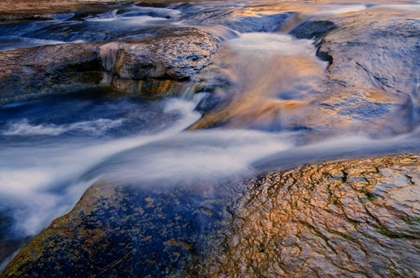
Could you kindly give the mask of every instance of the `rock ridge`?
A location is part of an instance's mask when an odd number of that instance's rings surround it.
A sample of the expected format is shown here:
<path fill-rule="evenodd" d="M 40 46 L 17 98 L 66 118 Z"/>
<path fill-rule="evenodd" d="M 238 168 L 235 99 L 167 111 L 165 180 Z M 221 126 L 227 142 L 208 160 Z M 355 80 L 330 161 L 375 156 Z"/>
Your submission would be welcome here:
<path fill-rule="evenodd" d="M 98 42 L 78 44 L 63 44 L 44 46 L 27 49 L 22 49 L 0 52 L 0 103 L 8 102 L 44 94 L 66 93 L 75 91 L 105 87 L 110 87 L 123 93 L 156 96 L 176 94 L 181 91 L 192 77 L 211 62 L 212 55 L 216 53 L 218 46 L 217 39 L 212 35 L 204 31 L 193 28 L 179 28 L 170 30 L 165 34 L 152 39 L 136 41 L 104 42 Z"/>

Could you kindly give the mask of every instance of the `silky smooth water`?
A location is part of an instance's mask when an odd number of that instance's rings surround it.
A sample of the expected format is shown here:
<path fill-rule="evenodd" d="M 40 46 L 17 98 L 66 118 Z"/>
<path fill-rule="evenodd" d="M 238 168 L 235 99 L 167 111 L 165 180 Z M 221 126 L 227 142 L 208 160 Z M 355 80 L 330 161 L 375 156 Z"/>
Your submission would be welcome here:
<path fill-rule="evenodd" d="M 21 238 L 35 235 L 50 224 L 52 220 L 70 210 L 88 187 L 95 181 L 101 179 L 139 184 L 153 184 L 170 187 L 184 181 L 216 181 L 234 177 L 248 177 L 268 170 L 289 168 L 307 163 L 332 159 L 420 151 L 419 129 L 415 127 L 413 132 L 391 136 L 371 135 L 368 130 L 338 135 L 326 134 L 310 140 L 312 130 L 287 130 L 282 127 L 288 116 L 288 105 L 299 103 L 303 108 L 318 96 L 327 64 L 317 58 L 313 41 L 297 39 L 283 33 L 243 33 L 217 24 L 221 16 L 233 11 L 241 13 L 244 2 L 224 2 L 173 4 L 164 8 L 129 6 L 103 13 L 78 17 L 74 14 L 63 14 L 50 21 L 0 24 L 0 51 L 59 43 L 135 39 L 144 37 L 144 32 L 167 26 L 200 26 L 222 38 L 219 57 L 214 60 L 213 69 L 226 75 L 230 87 L 217 89 L 214 94 L 230 105 L 229 124 L 222 128 L 193 131 L 185 131 L 202 117 L 195 107 L 209 98 L 209 94 L 198 94 L 192 97 L 149 100 L 117 95 L 109 92 L 83 92 L 71 95 L 39 98 L 34 100 L 0 106 L 0 213 L 6 213 L 13 218 L 13 225 L 7 228 L 9 237 Z M 309 15 L 357 11 L 368 8 L 366 4 L 312 6 L 303 3 L 295 8 Z M 275 12 L 278 7 L 272 3 L 255 2 L 246 3 L 260 9 L 265 13 Z M 385 5 L 387 9 L 419 9 L 417 4 L 410 5 Z M 418 120 L 419 108 L 414 104 L 406 109 Z"/>

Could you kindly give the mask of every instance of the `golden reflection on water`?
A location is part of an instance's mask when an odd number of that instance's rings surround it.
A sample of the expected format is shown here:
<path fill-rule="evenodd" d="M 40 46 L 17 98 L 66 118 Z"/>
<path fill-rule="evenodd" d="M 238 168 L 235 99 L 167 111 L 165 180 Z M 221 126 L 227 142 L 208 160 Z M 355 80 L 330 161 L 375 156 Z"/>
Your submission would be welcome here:
<path fill-rule="evenodd" d="M 213 68 L 229 79 L 234 88 L 225 89 L 224 94 L 230 94 L 229 102 L 225 105 L 205 116 L 197 123 L 191 129 L 215 126 L 220 124 L 237 128 L 263 124 L 274 124 L 279 121 L 281 115 L 283 122 L 287 114 L 310 105 L 321 86 L 327 64 L 315 58 L 315 49 L 311 41 L 296 41 L 285 35 L 275 34 L 250 34 L 225 44 L 221 49 L 214 62 Z M 257 45 L 252 42 L 253 35 L 260 41 Z"/>

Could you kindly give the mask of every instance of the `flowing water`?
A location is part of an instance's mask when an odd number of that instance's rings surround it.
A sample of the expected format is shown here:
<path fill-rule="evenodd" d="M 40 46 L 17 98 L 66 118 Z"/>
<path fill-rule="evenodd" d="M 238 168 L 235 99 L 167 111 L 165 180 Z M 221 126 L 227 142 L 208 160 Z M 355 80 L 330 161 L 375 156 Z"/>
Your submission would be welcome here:
<path fill-rule="evenodd" d="M 233 21 L 220 25 L 231 13 L 248 14 L 253 10 L 244 10 L 244 2 L 224 2 L 174 4 L 160 7 L 125 6 L 105 13 L 80 15 L 74 14 L 60 14 L 52 21 L 0 24 L 0 51 L 51 44 L 117 40 L 133 40 L 151 36 L 150 30 L 167 26 L 196 26 L 214 33 L 222 39 L 220 51 L 213 64 L 213 70 L 224 75 L 229 86 L 218 87 L 212 95 L 201 93 L 192 97 L 149 100 L 117 95 L 111 92 L 83 92 L 66 96 L 48 97 L 0 106 L 0 213 L 11 218 L 6 227 L 0 227 L 6 235 L 2 239 L 21 238 L 35 235 L 50 224 L 53 219 L 69 211 L 89 186 L 98 179 L 134 182 L 138 184 L 152 184 L 169 185 L 185 181 L 205 181 L 248 176 L 272 169 L 285 169 L 306 163 L 338 158 L 420 151 L 418 120 L 412 132 L 393 136 L 371 136 L 367 130 L 337 135 L 333 133 L 310 139 L 313 131 L 303 128 L 287 129 L 285 124 L 294 112 L 294 108 L 307 106 L 319 96 L 327 63 L 316 58 L 316 50 L 311 40 L 299 40 L 271 26 L 278 18 L 269 16 L 266 23 L 254 26 L 256 32 L 248 32 L 249 22 L 241 25 Z M 230 104 L 228 110 L 219 109 L 216 114 L 219 120 L 225 116 L 225 127 L 203 130 L 185 131 L 200 119 L 201 115 L 195 108 L 209 102 L 214 97 Z M 345 5 L 323 5 L 295 4 L 292 11 L 313 16 L 324 14 L 338 14 L 366 9 L 369 5 L 357 4 Z M 280 9 L 287 9 L 287 5 L 248 1 L 247 6 L 267 15 L 274 14 Z M 388 4 L 383 8 L 417 10 L 420 6 L 414 3 L 409 6 Z M 418 107 L 409 111 L 418 119 Z M 210 78 L 214 72 L 203 72 Z"/>

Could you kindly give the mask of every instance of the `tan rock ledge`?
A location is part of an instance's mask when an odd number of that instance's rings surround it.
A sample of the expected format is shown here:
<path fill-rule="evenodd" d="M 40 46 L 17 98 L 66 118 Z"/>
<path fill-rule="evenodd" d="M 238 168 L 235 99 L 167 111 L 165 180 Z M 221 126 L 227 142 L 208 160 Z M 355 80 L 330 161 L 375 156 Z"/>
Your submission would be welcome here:
<path fill-rule="evenodd" d="M 64 44 L 44 46 L 34 48 L 13 50 L 0 52 L 0 103 L 10 102 L 40 95 L 66 93 L 81 90 L 105 87 L 111 87 L 123 93 L 154 96 L 175 94 L 183 90 L 185 85 L 191 86 L 187 81 L 211 62 L 211 57 L 217 50 L 218 46 L 216 38 L 207 32 L 192 28 L 172 28 L 162 32 L 156 38 L 138 41 L 100 42 L 77 44 Z"/>

